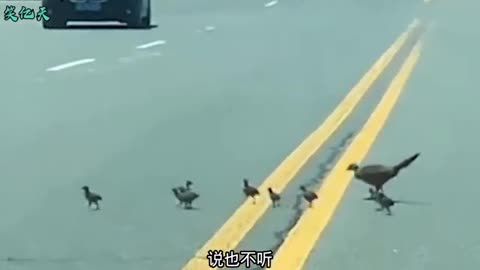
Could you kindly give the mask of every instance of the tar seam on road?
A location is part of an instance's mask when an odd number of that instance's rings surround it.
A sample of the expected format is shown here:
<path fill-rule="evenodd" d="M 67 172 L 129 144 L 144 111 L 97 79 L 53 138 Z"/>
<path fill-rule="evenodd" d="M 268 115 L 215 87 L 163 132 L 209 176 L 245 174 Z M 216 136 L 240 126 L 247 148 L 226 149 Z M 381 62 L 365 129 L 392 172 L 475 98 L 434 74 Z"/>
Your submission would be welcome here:
<path fill-rule="evenodd" d="M 50 72 L 54 71 L 58 71 L 73 67 L 86 64 L 95 62 L 96 61 L 95 58 L 85 58 L 87 59 L 82 59 L 70 62 L 52 67 L 47 69 L 46 71 Z"/>
<path fill-rule="evenodd" d="M 327 174 L 331 169 L 334 163 L 351 141 L 355 134 L 353 132 L 349 132 L 339 143 L 339 144 L 331 148 L 331 152 L 328 156 L 327 159 L 318 166 L 320 172 L 308 182 L 304 186 L 308 189 L 317 185 L 320 184 Z M 296 225 L 298 221 L 301 217 L 304 211 L 303 204 L 303 194 L 299 193 L 295 198 L 295 202 L 292 208 L 294 212 L 291 219 L 288 221 L 288 225 L 283 229 L 274 233 L 275 238 L 277 239 L 277 243 L 274 244 L 270 250 L 275 254 L 279 248 L 283 243 L 289 231 Z M 263 268 L 255 268 L 252 270 L 260 270 Z"/>
<path fill-rule="evenodd" d="M 319 165 L 319 174 L 315 177 L 311 179 L 308 183 L 304 184 L 307 188 L 310 188 L 320 184 L 325 177 L 331 170 L 332 166 L 337 159 L 343 152 L 345 148 L 349 145 L 355 134 L 351 132 L 341 140 L 337 146 L 333 148 L 327 159 Z M 280 247 L 283 243 L 287 235 L 292 228 L 294 228 L 300 219 L 305 209 L 301 208 L 303 200 L 302 194 L 297 194 L 295 202 L 292 208 L 294 211 L 292 218 L 288 221 L 288 225 L 283 230 L 275 232 L 274 235 L 277 240 L 277 244 L 273 245 L 271 249 L 275 254 Z M 253 270 L 259 270 L 262 268 L 256 268 Z M 412 31 L 413 36 L 414 31 Z"/>
<path fill-rule="evenodd" d="M 384 126 L 386 122 L 408 81 L 417 63 L 420 56 L 421 45 L 420 40 L 413 48 L 397 74 L 392 81 L 383 97 L 360 132 L 354 139 L 349 147 L 339 160 L 334 168 L 329 174 L 317 192 L 319 198 L 318 207 L 309 210 L 305 212 L 295 226 L 289 233 L 283 244 L 278 250 L 276 256 L 273 260 L 271 269 L 276 270 L 288 269 L 291 270 L 301 270 L 306 262 L 318 239 L 331 219 L 353 176 L 346 169 L 349 163 L 354 162 L 360 162 L 366 155 Z"/>
<path fill-rule="evenodd" d="M 310 159 L 340 126 L 351 113 L 358 104 L 362 98 L 393 60 L 405 43 L 413 31 L 417 28 L 419 21 L 415 19 L 409 26 L 407 30 L 403 33 L 397 39 L 379 58 L 328 117 L 320 127 L 312 133 L 286 158 L 258 188 L 261 193 L 266 193 L 269 186 L 277 192 L 281 193 L 288 184 Z M 254 206 L 249 200 L 244 202 L 222 226 L 195 254 L 181 270 L 205 270 L 210 269 L 209 265 L 203 260 L 197 258 L 205 258 L 210 250 L 232 250 L 236 248 L 240 242 L 253 227 L 268 209 L 271 203 L 269 199 L 262 195 Z"/>

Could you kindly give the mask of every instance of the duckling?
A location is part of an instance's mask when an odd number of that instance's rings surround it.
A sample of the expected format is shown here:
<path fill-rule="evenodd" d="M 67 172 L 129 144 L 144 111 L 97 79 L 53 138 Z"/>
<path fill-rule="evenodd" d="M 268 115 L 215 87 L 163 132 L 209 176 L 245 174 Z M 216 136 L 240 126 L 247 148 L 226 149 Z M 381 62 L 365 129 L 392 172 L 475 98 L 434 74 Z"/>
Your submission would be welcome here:
<path fill-rule="evenodd" d="M 85 199 L 86 199 L 88 203 L 88 206 L 90 209 L 93 203 L 96 207 L 95 210 L 100 210 L 99 201 L 101 201 L 103 199 L 100 195 L 90 191 L 89 187 L 87 186 L 83 186 L 82 189 L 84 192 Z"/>
<path fill-rule="evenodd" d="M 378 196 L 376 195 L 378 195 L 376 191 L 372 188 L 368 188 L 370 189 L 368 190 L 370 195 L 369 197 L 364 198 L 364 200 L 376 200 Z"/>
<path fill-rule="evenodd" d="M 184 192 L 190 190 L 190 188 L 193 184 L 194 183 L 189 180 L 187 180 L 185 186 L 181 186 L 177 187 L 177 190 L 180 192 Z"/>
<path fill-rule="evenodd" d="M 269 186 L 268 190 L 270 198 L 272 202 L 272 207 L 274 208 L 278 206 L 278 203 L 281 198 L 281 197 L 278 193 L 274 192 L 272 188 L 270 187 Z"/>
<path fill-rule="evenodd" d="M 300 190 L 303 192 L 303 196 L 305 200 L 309 203 L 309 207 L 312 207 L 312 204 L 314 200 L 318 199 L 318 198 L 317 194 L 311 191 L 307 190 L 307 189 L 304 185 L 300 186 Z"/>
<path fill-rule="evenodd" d="M 394 206 L 396 202 L 387 196 L 382 192 L 378 192 L 375 200 L 380 206 L 381 207 L 375 210 L 380 211 L 386 210 L 387 211 L 387 215 L 392 215 L 391 208 L 392 207 Z"/>
<path fill-rule="evenodd" d="M 387 215 L 392 215 L 391 207 L 394 206 L 397 201 L 395 201 L 390 198 L 384 193 L 380 191 L 376 191 L 372 188 L 368 188 L 368 192 L 370 192 L 370 197 L 364 198 L 364 200 L 369 201 L 374 201 L 380 205 L 380 208 L 375 209 L 378 211 L 382 211 L 385 210 L 387 211 Z"/>
<path fill-rule="evenodd" d="M 180 203 L 180 205 L 183 204 L 185 209 L 191 209 L 192 207 L 192 202 L 198 198 L 199 196 L 200 195 L 196 193 L 188 190 L 184 192 L 179 192 L 178 189 L 174 188 L 172 190 L 175 196 L 178 200 Z"/>
<path fill-rule="evenodd" d="M 387 215 L 392 215 L 391 209 L 396 203 L 400 202 L 409 203 L 406 201 L 396 201 L 390 198 L 380 191 L 376 192 L 373 188 L 369 188 L 370 197 L 364 198 L 364 200 L 372 200 L 379 204 L 381 208 L 377 208 L 376 211 L 381 211 L 385 210 L 387 211 Z"/>
<path fill-rule="evenodd" d="M 251 197 L 253 200 L 253 204 L 257 203 L 256 202 L 255 196 L 259 196 L 260 194 L 258 190 L 254 187 L 249 185 L 248 179 L 244 179 L 243 182 L 244 182 L 244 186 L 243 191 L 246 197 Z"/>

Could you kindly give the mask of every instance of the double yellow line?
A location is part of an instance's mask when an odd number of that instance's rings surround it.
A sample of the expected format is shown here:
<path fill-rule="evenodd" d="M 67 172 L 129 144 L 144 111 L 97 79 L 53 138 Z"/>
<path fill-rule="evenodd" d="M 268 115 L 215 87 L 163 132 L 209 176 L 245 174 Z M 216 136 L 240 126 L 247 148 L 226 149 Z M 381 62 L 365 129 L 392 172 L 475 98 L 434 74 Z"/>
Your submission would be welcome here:
<path fill-rule="evenodd" d="M 365 156 L 385 122 L 389 114 L 396 102 L 418 59 L 420 52 L 420 45 L 416 44 L 379 104 L 365 125 L 330 174 L 325 180 L 318 193 L 319 197 L 318 207 L 307 210 L 297 224 L 291 231 L 276 254 L 272 264 L 272 269 L 279 270 L 301 270 L 316 241 L 327 224 L 346 189 L 352 176 L 346 172 L 347 163 L 354 161 L 359 161 Z M 272 187 L 275 191 L 281 192 L 308 161 L 337 129 L 351 113 L 365 94 L 388 66 L 418 26 L 419 22 L 415 20 L 409 27 L 390 47 L 377 61 L 337 107 L 324 123 L 300 144 L 273 172 L 263 183 L 259 188 L 260 193 L 266 193 L 268 187 Z M 236 248 L 240 242 L 259 220 L 269 207 L 270 202 L 267 196 L 261 196 L 255 205 L 248 201 L 242 204 L 226 222 L 181 270 L 204 270 L 211 269 L 206 258 L 209 250 L 231 250 Z"/>
<path fill-rule="evenodd" d="M 362 160 L 370 149 L 392 110 L 413 70 L 420 56 L 421 44 L 417 43 L 412 50 L 403 64 L 400 70 L 394 78 L 382 99 L 358 135 L 354 140 L 328 176 L 325 179 L 322 186 L 317 193 L 319 197 L 317 204 L 320 206 L 315 209 L 306 211 L 294 228 L 289 233 L 284 242 L 275 255 L 275 258 L 270 269 L 277 270 L 298 270 L 302 269 L 312 249 L 331 218 L 335 210 L 350 182 L 352 177 L 351 173 L 346 170 L 348 164 Z"/>

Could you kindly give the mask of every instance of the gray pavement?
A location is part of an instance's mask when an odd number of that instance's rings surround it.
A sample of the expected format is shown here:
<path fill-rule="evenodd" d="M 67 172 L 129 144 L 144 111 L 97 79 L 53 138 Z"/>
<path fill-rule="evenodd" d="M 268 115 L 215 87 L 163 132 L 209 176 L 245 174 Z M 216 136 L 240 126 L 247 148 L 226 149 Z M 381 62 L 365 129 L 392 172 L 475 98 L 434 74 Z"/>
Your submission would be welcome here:
<path fill-rule="evenodd" d="M 289 188 L 283 194 L 282 207 L 268 212 L 262 220 L 240 244 L 239 250 L 276 250 L 282 243 L 283 239 L 296 223 L 303 212 L 305 203 L 299 195 L 299 185 L 305 185 L 313 190 L 318 189 L 324 178 L 351 141 L 353 135 L 357 134 L 380 100 L 393 77 L 397 73 L 400 66 L 409 52 L 416 39 L 416 33 L 396 57 L 369 91 L 358 107 L 339 129 L 310 161 L 301 172 L 291 181 Z M 411 4 L 402 6 L 401 13 L 398 7 L 390 7 L 389 14 L 383 13 L 375 15 L 378 10 L 364 10 L 359 16 L 366 16 L 365 12 L 373 19 L 367 28 L 368 32 L 383 33 L 375 38 L 370 39 L 366 42 L 377 43 L 385 42 L 385 47 L 378 50 L 376 58 L 381 54 L 406 27 L 414 18 L 422 3 L 408 3 Z M 365 61 L 363 73 L 375 62 L 373 58 L 369 61 Z M 358 76 L 351 83 L 351 87 L 359 80 Z M 314 266 L 309 265 L 307 269 L 319 269 Z M 366 25 L 358 26 L 358 31 Z"/>
<path fill-rule="evenodd" d="M 475 143 L 478 137 L 476 100 L 479 95 L 476 91 L 475 72 L 478 68 L 479 56 L 477 48 L 480 43 L 476 11 L 480 4 L 474 1 L 433 1 L 429 14 L 433 24 L 424 37 L 424 52 L 408 86 L 382 134 L 377 141 L 365 162 L 394 162 L 417 151 L 423 152 L 421 158 L 398 178 L 385 187 L 386 192 L 395 199 L 413 201 L 423 204 L 415 205 L 400 204 L 394 208 L 394 216 L 388 217 L 374 212 L 375 206 L 363 203 L 360 199 L 365 195 L 366 186 L 354 181 L 347 193 L 343 202 L 309 260 L 306 269 L 325 269 L 418 270 L 477 269 L 480 265 L 480 242 L 478 238 L 478 219 L 475 208 L 479 201 L 477 195 L 478 185 L 475 176 L 477 165 L 478 147 Z"/>
<path fill-rule="evenodd" d="M 142 269 L 178 269 L 192 256 L 197 248 L 213 234 L 244 198 L 240 194 L 241 178 L 248 177 L 258 184 L 311 131 L 320 123 L 373 62 L 415 16 L 418 1 L 370 1 L 361 3 L 352 0 L 330 1 L 283 1 L 267 10 L 263 2 L 254 0 L 232 1 L 170 1 L 154 4 L 154 20 L 159 27 L 148 31 L 114 31 L 100 30 L 44 31 L 38 22 L 1 23 L 3 58 L 3 86 L 0 90 L 0 158 L 1 170 L 0 209 L 2 216 L 0 227 L 0 269 L 56 270 L 75 269 L 105 270 Z M 185 179 L 192 179 L 201 196 L 198 202 L 199 211 L 176 210 L 170 188 L 183 183 Z M 87 183 L 106 198 L 101 212 L 87 212 L 80 188 Z M 96 58 L 94 63 L 48 74 L 44 69 L 83 58 Z M 165 45 L 140 51 L 134 47 L 156 40 L 167 40 Z M 208 25 L 217 27 L 213 32 L 198 31 Z M 330 247 L 345 240 L 341 238 L 325 243 Z M 425 109 L 427 94 L 423 92 L 424 101 L 414 100 Z M 16 260 L 7 262 L 7 256 Z"/>

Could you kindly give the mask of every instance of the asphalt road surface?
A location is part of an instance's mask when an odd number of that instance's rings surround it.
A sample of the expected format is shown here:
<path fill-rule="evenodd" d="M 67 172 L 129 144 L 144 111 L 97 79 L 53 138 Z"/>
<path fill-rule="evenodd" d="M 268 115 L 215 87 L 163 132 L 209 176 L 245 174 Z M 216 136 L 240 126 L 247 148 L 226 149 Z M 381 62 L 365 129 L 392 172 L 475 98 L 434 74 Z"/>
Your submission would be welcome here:
<path fill-rule="evenodd" d="M 474 214 L 478 199 L 476 192 L 478 188 L 475 173 L 479 147 L 474 143 L 480 134 L 475 124 L 477 115 L 474 103 L 478 94 L 475 90 L 474 73 L 478 66 L 480 57 L 476 49 L 480 42 L 478 29 L 474 26 L 475 10 L 479 8 L 480 4 L 474 1 L 433 1 L 429 3 L 431 10 L 426 13 L 431 21 L 431 26 L 424 35 L 424 49 L 418 65 L 404 93 L 384 130 L 366 159 L 365 163 L 383 161 L 392 163 L 417 151 L 423 152 L 421 158 L 407 171 L 385 188 L 394 199 L 409 201 L 415 204 L 399 204 L 394 210 L 394 216 L 388 219 L 374 211 L 375 206 L 368 207 L 358 200 L 366 195 L 366 188 L 357 182 L 351 185 L 344 200 L 309 260 L 306 269 L 315 269 L 320 266 L 330 269 L 387 269 L 406 270 L 435 269 L 444 270 L 456 268 L 461 269 L 472 269 L 480 267 L 480 242 L 478 236 L 478 217 Z"/>
<path fill-rule="evenodd" d="M 2 38 L 2 86 L 0 90 L 0 182 L 0 270 L 53 270 L 78 269 L 101 270 L 164 270 L 181 269 L 244 201 L 241 191 L 241 179 L 247 177 L 257 186 L 325 119 L 367 70 L 415 17 L 429 22 L 419 64 L 385 127 L 365 161 L 394 161 L 419 150 L 423 154 L 415 166 L 386 188 L 393 198 L 426 202 L 421 205 L 397 205 L 391 218 L 375 212 L 373 206 L 359 200 L 367 189 L 357 181 L 351 184 L 337 212 L 309 257 L 304 269 L 330 268 L 335 269 L 474 269 L 479 266 L 480 241 L 476 239 L 477 220 L 474 205 L 478 204 L 475 181 L 476 145 L 474 77 L 478 55 L 479 36 L 475 11 L 480 5 L 473 0 L 423 2 L 419 0 L 395 1 L 376 0 L 302 1 L 282 0 L 271 6 L 260 0 L 225 1 L 219 0 L 167 0 L 153 3 L 153 20 L 158 27 L 149 30 L 99 29 L 43 30 L 38 21 L 0 22 Z M 290 222 L 294 211 L 279 209 L 279 217 L 266 217 L 243 241 L 240 248 L 265 249 L 277 244 L 271 233 Z M 329 144 L 339 146 L 350 130 L 361 126 L 383 92 L 362 99 L 362 107 Z M 176 207 L 171 188 L 183 184 L 189 178 L 201 196 L 194 204 L 199 208 L 188 212 Z M 297 192 L 300 178 L 309 178 L 318 173 L 314 165 L 328 156 L 327 151 L 321 151 L 284 192 L 289 195 Z M 104 197 L 101 211 L 88 211 L 80 187 L 86 184 Z M 7 5 L 38 7 L 37 2 L 19 1 Z"/>

